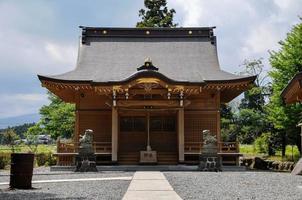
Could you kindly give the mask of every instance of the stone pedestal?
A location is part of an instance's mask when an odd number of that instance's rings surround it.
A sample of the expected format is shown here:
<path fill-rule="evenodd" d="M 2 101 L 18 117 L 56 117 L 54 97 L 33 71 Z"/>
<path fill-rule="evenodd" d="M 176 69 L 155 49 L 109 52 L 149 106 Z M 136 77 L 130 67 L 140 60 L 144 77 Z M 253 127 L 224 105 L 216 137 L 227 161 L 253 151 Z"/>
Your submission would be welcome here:
<path fill-rule="evenodd" d="M 203 139 L 204 139 L 202 152 L 199 158 L 199 170 L 204 171 L 221 171 L 221 157 L 222 156 L 218 155 L 217 141 L 216 136 L 211 134 L 209 130 L 203 130 Z"/>
<path fill-rule="evenodd" d="M 76 172 L 96 172 L 98 171 L 96 167 L 96 156 L 94 154 L 86 155 L 80 155 L 80 154 L 76 156 Z"/>
<path fill-rule="evenodd" d="M 156 164 L 157 162 L 157 152 L 155 151 L 140 151 L 140 163 L 143 164 Z"/>
<path fill-rule="evenodd" d="M 96 164 L 96 157 L 92 149 L 92 146 L 83 146 L 79 148 L 79 153 L 80 154 L 76 155 L 75 161 L 76 167 L 76 172 L 95 172 L 97 171 Z"/>
<path fill-rule="evenodd" d="M 221 171 L 221 157 L 219 155 L 215 154 L 211 154 L 207 153 L 208 154 L 201 154 L 199 158 L 199 170 L 202 171 Z"/>
<path fill-rule="evenodd" d="M 199 157 L 199 170 L 204 171 L 221 171 L 221 157 L 218 153 L 217 145 L 213 143 L 209 143 L 211 144 L 205 144 L 203 147 L 203 149 L 201 154 Z"/>

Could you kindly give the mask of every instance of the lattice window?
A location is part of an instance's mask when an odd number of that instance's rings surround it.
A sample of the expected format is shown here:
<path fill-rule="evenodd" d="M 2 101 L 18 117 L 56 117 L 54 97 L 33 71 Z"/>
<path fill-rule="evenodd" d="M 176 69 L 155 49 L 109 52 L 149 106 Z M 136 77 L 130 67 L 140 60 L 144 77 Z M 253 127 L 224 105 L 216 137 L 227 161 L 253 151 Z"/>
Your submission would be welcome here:
<path fill-rule="evenodd" d="M 217 134 L 217 115 L 214 113 L 203 113 L 197 112 L 195 113 L 185 114 L 185 141 L 190 142 L 198 142 L 202 141 L 202 131 L 205 130 L 209 130 L 213 133 Z"/>
<path fill-rule="evenodd" d="M 150 131 L 168 132 L 175 132 L 176 130 L 176 121 L 174 117 L 151 117 L 150 120 Z"/>
<path fill-rule="evenodd" d="M 121 117 L 120 122 L 120 131 L 123 132 L 144 132 L 146 129 L 146 121 L 144 117 Z"/>

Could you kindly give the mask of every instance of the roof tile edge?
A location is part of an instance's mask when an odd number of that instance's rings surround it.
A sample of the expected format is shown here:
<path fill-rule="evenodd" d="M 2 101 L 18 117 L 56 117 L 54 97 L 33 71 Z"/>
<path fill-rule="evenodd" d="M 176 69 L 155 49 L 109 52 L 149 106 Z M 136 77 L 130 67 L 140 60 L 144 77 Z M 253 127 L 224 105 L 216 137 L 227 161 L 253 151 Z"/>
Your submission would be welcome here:
<path fill-rule="evenodd" d="M 170 28 L 133 28 L 111 27 L 91 27 L 79 26 L 82 30 L 82 44 L 86 44 L 86 37 L 112 37 L 135 38 L 170 38 L 172 37 L 187 38 L 199 37 L 208 38 L 214 45 L 215 43 L 214 29 L 217 27 L 192 27 Z"/>

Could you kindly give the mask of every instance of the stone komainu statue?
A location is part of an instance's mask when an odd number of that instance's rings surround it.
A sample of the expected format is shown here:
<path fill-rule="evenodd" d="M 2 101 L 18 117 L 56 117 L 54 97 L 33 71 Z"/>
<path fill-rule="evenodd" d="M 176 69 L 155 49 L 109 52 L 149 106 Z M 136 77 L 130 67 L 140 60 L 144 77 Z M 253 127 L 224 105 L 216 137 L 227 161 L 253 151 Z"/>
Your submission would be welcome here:
<path fill-rule="evenodd" d="M 217 153 L 217 140 L 215 135 L 212 135 L 210 131 L 208 130 L 203 130 L 203 153 Z"/>
<path fill-rule="evenodd" d="M 92 148 L 93 138 L 93 130 L 89 129 L 85 130 L 85 131 L 84 135 L 80 135 L 79 143 L 80 149 L 83 148 Z"/>
<path fill-rule="evenodd" d="M 79 153 L 76 157 L 76 171 L 84 172 L 89 171 L 97 171 L 96 164 L 96 158 L 95 153 L 93 149 L 93 131 L 90 129 L 86 129 L 84 135 L 80 135 L 79 144 Z"/>
<path fill-rule="evenodd" d="M 221 161 L 220 156 L 216 153 L 218 153 L 217 144 L 217 140 L 216 135 L 210 134 L 212 133 L 208 130 L 203 130 L 203 149 L 201 154 L 199 158 L 199 170 L 204 171 L 221 171 Z"/>

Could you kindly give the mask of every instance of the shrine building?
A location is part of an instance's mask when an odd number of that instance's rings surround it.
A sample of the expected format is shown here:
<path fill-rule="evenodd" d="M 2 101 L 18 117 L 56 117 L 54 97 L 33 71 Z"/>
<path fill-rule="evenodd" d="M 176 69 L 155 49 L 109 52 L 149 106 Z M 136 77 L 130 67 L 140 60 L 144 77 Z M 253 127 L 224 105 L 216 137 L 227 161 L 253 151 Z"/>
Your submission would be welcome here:
<path fill-rule="evenodd" d="M 88 129 L 94 130 L 93 143 L 98 164 L 136 164 L 143 163 L 142 152 L 153 151 L 153 164 L 161 164 L 196 163 L 203 146 L 202 130 L 209 130 L 217 139 L 218 150 L 223 159 L 224 164 L 238 164 L 239 147 L 237 142 L 225 142 L 221 141 L 220 124 L 220 105 L 230 101 L 251 87 L 256 76 L 239 76 L 221 70 L 218 62 L 216 38 L 213 31 L 215 27 L 185 28 L 121 28 L 79 27 L 83 30 L 80 39 L 76 69 L 63 74 L 52 76 L 38 76 L 43 86 L 66 102 L 76 104 L 76 118 L 73 142 L 66 143 L 58 140 L 58 165 L 71 165 L 77 152 L 79 137 Z"/>

